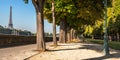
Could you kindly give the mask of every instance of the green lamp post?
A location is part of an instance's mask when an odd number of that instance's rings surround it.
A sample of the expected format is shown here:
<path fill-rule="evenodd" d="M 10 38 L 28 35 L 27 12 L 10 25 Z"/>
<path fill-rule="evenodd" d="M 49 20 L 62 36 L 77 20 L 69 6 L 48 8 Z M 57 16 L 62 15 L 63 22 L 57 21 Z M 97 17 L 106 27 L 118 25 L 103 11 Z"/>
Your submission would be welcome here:
<path fill-rule="evenodd" d="M 109 51 L 108 40 L 108 39 L 107 26 L 107 0 L 104 0 L 104 9 L 105 7 L 104 15 L 105 13 L 104 20 L 104 28 L 103 26 L 104 30 L 104 52 L 106 56 L 109 55 Z"/>

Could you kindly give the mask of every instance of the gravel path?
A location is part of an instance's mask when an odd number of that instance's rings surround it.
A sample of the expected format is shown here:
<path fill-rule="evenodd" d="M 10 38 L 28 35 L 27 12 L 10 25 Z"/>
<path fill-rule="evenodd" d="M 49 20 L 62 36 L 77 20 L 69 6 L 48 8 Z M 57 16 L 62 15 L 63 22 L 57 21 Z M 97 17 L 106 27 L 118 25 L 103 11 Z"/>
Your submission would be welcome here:
<path fill-rule="evenodd" d="M 4 48 L 0 48 L 0 60 L 24 60 L 24 59 L 29 57 L 38 53 L 36 50 L 35 52 L 36 46 L 35 44 L 31 44 L 29 45 L 25 45 L 12 47 Z"/>
<path fill-rule="evenodd" d="M 110 50 L 110 55 L 108 56 L 104 56 L 102 48 L 103 48 L 101 45 L 88 43 L 83 43 L 85 44 L 81 43 L 72 43 L 68 44 L 59 44 L 59 46 L 55 48 L 50 46 L 51 45 L 47 46 L 47 49 L 50 51 L 43 52 L 36 55 L 32 57 L 31 57 L 28 59 L 26 60 L 120 60 L 120 51 L 115 50 L 111 49 Z"/>
<path fill-rule="evenodd" d="M 48 51 L 40 53 L 36 51 L 34 50 L 36 50 L 36 46 L 35 44 L 25 45 L 13 47 L 4 48 L 0 48 L 0 60 L 25 60 L 23 59 L 28 60 L 120 60 L 120 51 L 115 50 L 111 49 L 110 50 L 110 56 L 104 56 L 103 51 L 102 53 L 102 49 L 103 47 L 101 45 L 88 43 L 71 43 L 63 44 L 59 44 L 58 48 L 57 46 L 56 48 L 51 46 L 52 43 L 48 42 L 50 43 L 47 43 L 47 47 Z"/>

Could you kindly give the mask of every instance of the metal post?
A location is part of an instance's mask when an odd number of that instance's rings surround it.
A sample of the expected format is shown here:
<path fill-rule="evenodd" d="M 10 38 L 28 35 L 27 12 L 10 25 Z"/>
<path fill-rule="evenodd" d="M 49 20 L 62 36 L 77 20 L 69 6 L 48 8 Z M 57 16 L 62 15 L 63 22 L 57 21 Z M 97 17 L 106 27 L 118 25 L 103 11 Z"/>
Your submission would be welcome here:
<path fill-rule="evenodd" d="M 105 11 L 104 22 L 104 52 L 106 56 L 109 55 L 109 51 L 108 40 L 107 27 L 107 0 L 104 0 Z"/>

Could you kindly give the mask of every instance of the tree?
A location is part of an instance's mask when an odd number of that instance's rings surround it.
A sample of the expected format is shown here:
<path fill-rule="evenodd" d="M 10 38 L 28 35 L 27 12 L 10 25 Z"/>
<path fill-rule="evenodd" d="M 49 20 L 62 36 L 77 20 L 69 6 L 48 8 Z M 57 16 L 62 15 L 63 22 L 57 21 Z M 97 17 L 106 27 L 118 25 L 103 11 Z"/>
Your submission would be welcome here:
<path fill-rule="evenodd" d="M 112 40 L 116 40 L 114 41 L 118 40 L 118 42 L 120 38 L 119 36 L 120 32 L 119 34 L 120 28 L 119 27 L 120 21 L 119 23 L 120 17 L 119 19 L 120 15 L 120 4 L 119 6 L 120 2 L 119 0 L 112 0 L 111 3 L 111 7 L 108 8 L 108 29 L 109 39 Z M 115 37 L 117 38 L 114 38 Z"/>
<path fill-rule="evenodd" d="M 115 34 L 117 38 L 118 42 L 120 38 L 119 36 L 120 32 L 119 34 L 120 30 L 120 26 L 119 28 L 120 22 L 120 1 L 118 0 L 113 0 L 113 13 L 112 17 L 113 15 L 114 27 L 115 29 L 114 30 L 116 34 Z"/>
<path fill-rule="evenodd" d="M 43 13 L 44 9 L 44 4 L 45 0 L 32 0 L 32 2 L 36 11 L 36 14 L 37 18 L 36 16 L 37 24 L 37 50 L 44 51 L 45 51 L 46 48 L 44 40 L 44 17 Z M 27 2 L 28 4 L 28 0 L 24 0 L 26 4 Z"/>
<path fill-rule="evenodd" d="M 94 25 L 97 20 L 103 20 L 102 16 L 103 17 L 104 16 L 103 13 L 103 5 L 104 7 L 103 2 L 103 0 L 97 0 L 99 1 L 94 0 L 90 1 L 91 0 L 83 0 L 85 1 L 81 0 L 75 0 L 77 1 L 69 0 L 55 0 L 56 4 L 55 2 L 56 16 L 55 14 L 56 18 L 56 24 L 60 25 L 60 32 L 59 41 L 62 42 L 66 42 L 66 38 L 67 40 L 66 36 L 67 34 L 65 33 L 68 33 L 68 36 L 70 32 L 72 32 L 74 31 L 70 29 L 78 30 L 82 27 L 80 26 L 87 25 Z M 48 11 L 50 10 L 52 5 L 51 4 L 49 0 L 47 0 L 46 4 L 45 5 L 45 9 L 44 14 L 45 12 L 45 19 L 46 17 L 48 21 L 50 22 L 52 21 L 51 17 L 52 19 L 52 12 Z M 72 35 L 74 35 L 73 32 Z M 69 31 L 70 30 L 72 31 Z"/>
<path fill-rule="evenodd" d="M 53 25 L 53 40 L 54 46 L 57 46 L 56 33 L 56 26 L 55 13 L 55 4 L 54 0 L 52 0 L 52 13 Z"/>

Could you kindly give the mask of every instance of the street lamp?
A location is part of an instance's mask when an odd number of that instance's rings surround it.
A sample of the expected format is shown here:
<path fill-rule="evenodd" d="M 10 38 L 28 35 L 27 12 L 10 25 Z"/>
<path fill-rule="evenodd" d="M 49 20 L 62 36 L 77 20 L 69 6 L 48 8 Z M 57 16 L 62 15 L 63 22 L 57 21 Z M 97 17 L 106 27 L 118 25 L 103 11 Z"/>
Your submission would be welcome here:
<path fill-rule="evenodd" d="M 103 26 L 104 30 L 103 28 L 104 32 L 104 52 L 106 56 L 109 55 L 109 51 L 108 40 L 107 25 L 107 0 L 104 0 L 104 10 L 105 8 L 104 15 L 105 13 L 104 20 L 104 28 Z"/>

